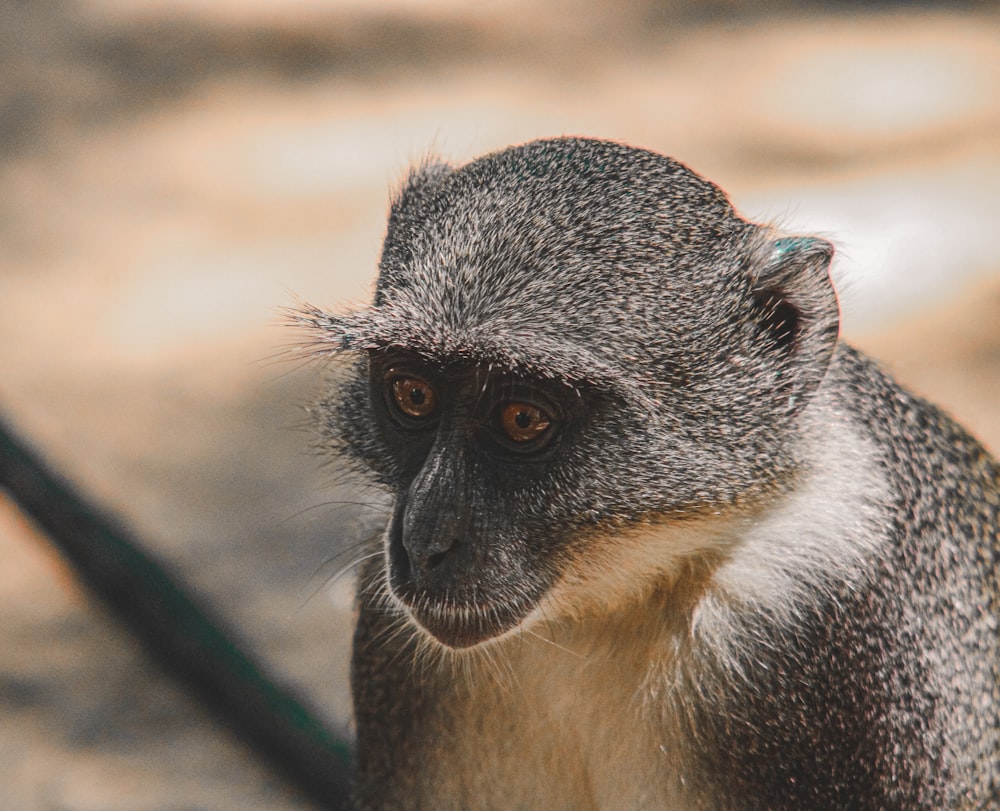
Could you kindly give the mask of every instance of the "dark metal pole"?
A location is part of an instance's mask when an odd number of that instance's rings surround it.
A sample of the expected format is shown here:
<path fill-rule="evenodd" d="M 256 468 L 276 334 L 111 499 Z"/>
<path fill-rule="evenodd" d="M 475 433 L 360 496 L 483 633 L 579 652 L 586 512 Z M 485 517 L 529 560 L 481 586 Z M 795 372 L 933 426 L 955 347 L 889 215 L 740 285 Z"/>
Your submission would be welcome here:
<path fill-rule="evenodd" d="M 326 729 L 311 713 L 245 652 L 233 633 L 188 594 L 162 563 L 154 558 L 120 521 L 101 512 L 19 440 L 0 415 L 0 484 L 56 545 L 87 586 L 102 599 L 169 673 L 192 690 L 294 785 L 324 809 L 348 809 L 349 746 Z"/>

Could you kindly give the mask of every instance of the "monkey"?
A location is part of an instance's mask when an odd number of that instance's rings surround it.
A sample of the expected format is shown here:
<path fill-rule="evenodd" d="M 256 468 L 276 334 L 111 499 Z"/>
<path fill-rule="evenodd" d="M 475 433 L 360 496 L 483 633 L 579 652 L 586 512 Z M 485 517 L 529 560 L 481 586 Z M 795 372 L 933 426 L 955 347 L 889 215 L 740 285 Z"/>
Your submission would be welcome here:
<path fill-rule="evenodd" d="M 669 157 L 616 142 L 563 136 L 506 148 L 458 167 L 432 157 L 413 167 L 393 197 L 371 305 L 337 313 L 302 304 L 294 315 L 312 352 L 343 363 L 316 410 L 322 444 L 389 495 L 386 527 L 361 555 L 351 676 L 356 732 L 354 801 L 359 809 L 1000 809 L 1000 598 L 998 594 L 1000 467 L 987 451 L 942 411 L 899 386 L 882 368 L 840 339 L 838 299 L 830 278 L 832 243 L 744 220 L 720 188 Z"/>

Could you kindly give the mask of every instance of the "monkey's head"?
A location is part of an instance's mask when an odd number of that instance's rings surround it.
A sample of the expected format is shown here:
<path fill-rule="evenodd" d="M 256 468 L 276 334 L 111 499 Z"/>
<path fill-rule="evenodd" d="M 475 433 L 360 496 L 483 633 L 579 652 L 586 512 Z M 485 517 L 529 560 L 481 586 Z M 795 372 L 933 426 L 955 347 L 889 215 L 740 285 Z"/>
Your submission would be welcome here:
<path fill-rule="evenodd" d="M 819 239 L 776 237 L 771 231 L 738 218 L 722 191 L 672 159 L 614 143 L 557 138 L 508 149 L 457 168 L 429 161 L 412 171 L 392 203 L 373 305 L 359 312 L 336 316 L 307 308 L 299 313 L 320 352 L 355 354 L 352 372 L 323 403 L 326 434 L 392 492 L 395 501 L 383 544 L 389 590 L 417 624 L 446 646 L 461 649 L 495 638 L 520 626 L 560 589 L 585 587 L 596 560 L 612 568 L 636 534 L 737 510 L 781 486 L 795 471 L 794 449 L 804 410 L 825 373 L 838 333 L 837 303 L 827 272 L 833 248 Z M 685 553 L 664 547 L 663 562 Z"/>

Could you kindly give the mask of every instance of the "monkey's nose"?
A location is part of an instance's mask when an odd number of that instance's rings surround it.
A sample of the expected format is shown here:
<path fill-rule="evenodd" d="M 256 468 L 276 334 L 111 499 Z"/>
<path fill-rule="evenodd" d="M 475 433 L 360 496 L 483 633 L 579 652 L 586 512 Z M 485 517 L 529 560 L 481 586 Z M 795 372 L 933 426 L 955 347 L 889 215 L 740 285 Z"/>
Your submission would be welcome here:
<path fill-rule="evenodd" d="M 466 517 L 457 514 L 423 513 L 421 511 L 408 509 L 404 514 L 400 529 L 400 551 L 404 554 L 412 576 L 417 579 L 425 578 L 433 573 L 440 575 L 445 564 L 454 554 L 468 528 Z"/>
<path fill-rule="evenodd" d="M 426 542 L 414 540 L 409 533 L 404 533 L 403 544 L 412 569 L 417 574 L 426 574 L 440 567 L 445 561 L 456 544 L 454 538 L 446 535 L 438 535 Z"/>

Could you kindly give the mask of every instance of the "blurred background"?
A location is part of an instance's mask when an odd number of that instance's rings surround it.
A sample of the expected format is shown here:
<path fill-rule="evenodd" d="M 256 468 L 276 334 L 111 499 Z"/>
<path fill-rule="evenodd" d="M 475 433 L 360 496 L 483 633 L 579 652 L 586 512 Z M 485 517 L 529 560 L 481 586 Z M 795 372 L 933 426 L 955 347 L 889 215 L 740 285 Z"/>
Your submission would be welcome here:
<path fill-rule="evenodd" d="M 279 308 L 301 299 L 330 308 L 362 303 L 369 294 L 389 195 L 408 163 L 432 151 L 456 161 L 537 136 L 580 134 L 622 140 L 676 156 L 726 189 L 742 214 L 831 237 L 840 247 L 835 270 L 848 338 L 885 362 L 905 383 L 949 408 L 996 452 L 1000 445 L 1000 15 L 997 4 L 759 2 L 446 0 L 0 0 L 0 407 L 58 467 L 131 523 L 331 724 L 348 729 L 347 670 L 352 584 L 342 552 L 380 525 L 380 506 L 311 454 L 303 407 L 319 392 L 322 369 L 286 359 L 295 336 L 282 326 Z M 0 498 L 0 807 L 11 810 L 298 809 L 308 806 L 169 681 L 87 594 L 16 509 Z"/>

